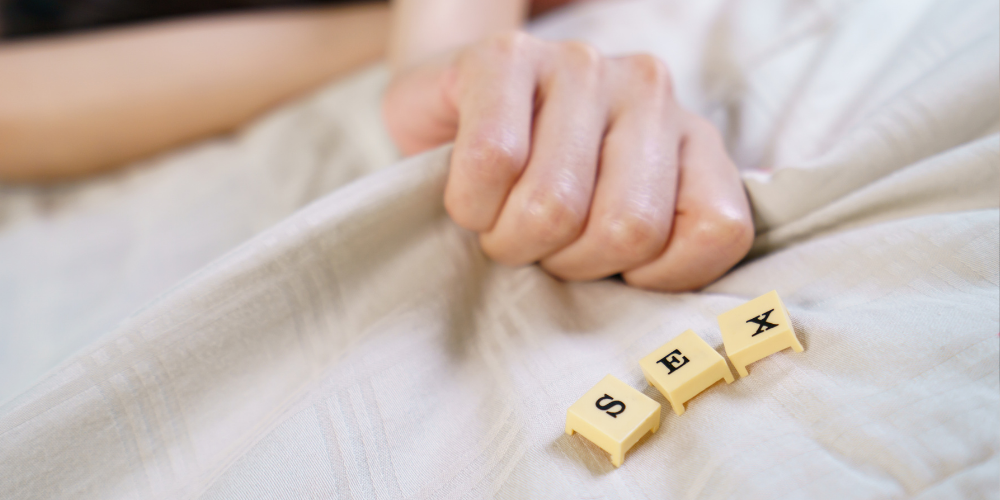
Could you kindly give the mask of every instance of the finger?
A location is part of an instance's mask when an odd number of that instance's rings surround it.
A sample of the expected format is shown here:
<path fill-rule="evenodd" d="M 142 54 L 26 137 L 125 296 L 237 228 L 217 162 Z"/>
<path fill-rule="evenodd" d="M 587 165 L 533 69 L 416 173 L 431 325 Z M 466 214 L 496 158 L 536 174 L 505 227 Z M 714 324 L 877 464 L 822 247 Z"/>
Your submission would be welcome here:
<path fill-rule="evenodd" d="M 623 57 L 614 61 L 615 89 L 612 94 L 619 96 L 612 118 L 610 130 L 605 139 L 597 185 L 586 228 L 581 237 L 572 244 L 540 262 L 545 269 L 556 276 L 570 280 L 589 280 L 615 274 L 653 260 L 662 252 L 670 232 L 674 211 L 679 133 L 677 119 L 679 110 L 672 97 L 669 75 L 664 64 L 651 55 Z"/>
<path fill-rule="evenodd" d="M 623 277 L 630 285 L 666 291 L 687 291 L 699 289 L 719 278 L 745 256 L 753 243 L 754 231 L 750 208 L 738 171 L 726 153 L 720 135 L 709 122 L 689 114 L 689 119 L 681 151 L 681 166 L 676 214 L 672 234 L 664 253 L 653 262 L 624 273 Z"/>
<path fill-rule="evenodd" d="M 543 67 L 539 98 L 539 108 L 528 166 L 510 193 L 494 229 L 482 235 L 480 241 L 485 252 L 496 261 L 511 265 L 517 265 L 533 262 L 571 243 L 579 234 L 586 219 L 592 195 L 601 143 L 608 117 L 608 107 L 603 100 L 603 59 L 595 49 L 576 41 L 549 45 L 551 67 Z"/>
<path fill-rule="evenodd" d="M 442 88 L 448 89 L 454 86 L 454 54 L 445 54 L 425 63 L 405 71 L 393 78 L 383 95 L 382 108 L 383 117 L 386 128 L 397 147 L 406 156 L 410 156 L 454 140 L 458 129 L 458 109 L 447 91 L 442 92 Z"/>
<path fill-rule="evenodd" d="M 529 151 L 536 76 L 532 45 L 539 43 L 522 34 L 516 33 L 497 37 L 473 47 L 460 56 L 457 63 L 453 95 L 459 112 L 459 124 L 444 199 L 445 206 L 453 220 L 461 226 L 479 232 L 489 230 L 493 225 L 507 195 L 525 166 Z"/>

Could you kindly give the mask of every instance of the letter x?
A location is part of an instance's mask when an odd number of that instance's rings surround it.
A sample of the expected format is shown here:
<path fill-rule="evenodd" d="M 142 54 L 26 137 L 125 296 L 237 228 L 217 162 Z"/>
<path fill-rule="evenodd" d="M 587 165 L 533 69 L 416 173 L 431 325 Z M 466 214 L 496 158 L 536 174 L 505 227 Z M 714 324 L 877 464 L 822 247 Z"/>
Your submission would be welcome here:
<path fill-rule="evenodd" d="M 772 309 L 756 317 L 745 321 L 748 323 L 754 323 L 758 325 L 757 331 L 751 336 L 757 335 L 777 326 L 777 324 L 767 322 L 769 315 L 775 310 Z"/>

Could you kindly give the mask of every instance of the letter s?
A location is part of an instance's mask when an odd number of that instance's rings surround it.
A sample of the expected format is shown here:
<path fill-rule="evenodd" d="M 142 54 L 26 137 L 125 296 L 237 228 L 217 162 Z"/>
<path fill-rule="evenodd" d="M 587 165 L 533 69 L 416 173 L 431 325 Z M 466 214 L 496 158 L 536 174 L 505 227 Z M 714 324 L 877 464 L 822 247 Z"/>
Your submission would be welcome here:
<path fill-rule="evenodd" d="M 620 401 L 615 400 L 609 395 L 605 394 L 605 395 L 598 399 L 595 404 L 598 409 L 603 410 L 607 410 L 606 413 L 614 418 L 618 415 L 625 411 L 626 405 Z M 611 400 L 611 402 L 604 405 L 600 404 L 606 399 Z M 616 406 L 620 406 L 619 410 L 614 412 L 610 410 Z"/>

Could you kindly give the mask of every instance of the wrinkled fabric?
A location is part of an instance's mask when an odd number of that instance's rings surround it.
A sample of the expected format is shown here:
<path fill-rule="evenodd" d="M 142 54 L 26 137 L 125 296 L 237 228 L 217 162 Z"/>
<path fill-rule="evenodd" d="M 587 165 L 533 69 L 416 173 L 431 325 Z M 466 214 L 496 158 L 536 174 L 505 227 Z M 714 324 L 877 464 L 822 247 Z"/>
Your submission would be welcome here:
<path fill-rule="evenodd" d="M 54 189 L 4 188 L 0 215 L 0 389 L 0 498 L 997 498 L 1000 490 L 1000 60 L 1000 14 L 996 2 L 775 2 L 628 2 L 584 4 L 542 19 L 531 28 L 542 37 L 584 39 L 608 53 L 653 51 L 671 66 L 678 100 L 717 123 L 744 176 L 758 232 L 751 258 L 699 293 L 663 294 L 633 289 L 616 280 L 566 284 L 531 266 L 509 269 L 485 258 L 471 233 L 451 223 L 441 203 L 450 147 L 399 162 L 378 118 L 378 97 L 388 74 L 375 67 L 263 119 L 239 134 L 169 154 L 113 176 Z M 660 431 L 641 440 L 615 469 L 605 453 L 579 435 L 564 435 L 565 409 L 609 372 L 665 406 L 666 400 L 644 380 L 637 360 L 689 328 L 724 354 L 715 316 L 773 288 L 784 299 L 805 352 L 782 351 L 749 366 L 750 376 L 715 385 L 690 401 L 680 418 L 665 408 Z"/>

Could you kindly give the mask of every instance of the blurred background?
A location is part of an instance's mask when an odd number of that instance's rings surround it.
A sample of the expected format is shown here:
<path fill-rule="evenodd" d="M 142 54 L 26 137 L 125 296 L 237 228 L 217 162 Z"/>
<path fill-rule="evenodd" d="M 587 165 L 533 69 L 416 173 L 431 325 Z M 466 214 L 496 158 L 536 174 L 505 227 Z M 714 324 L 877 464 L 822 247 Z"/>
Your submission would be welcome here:
<path fill-rule="evenodd" d="M 333 0 L 166 0 L 158 1 L 124 0 L 1 0 L 0 5 L 0 37 L 6 40 L 12 40 L 56 34 L 63 34 L 116 26 L 145 21 L 161 20 L 191 15 L 256 10 L 343 3 L 349 2 Z"/>

